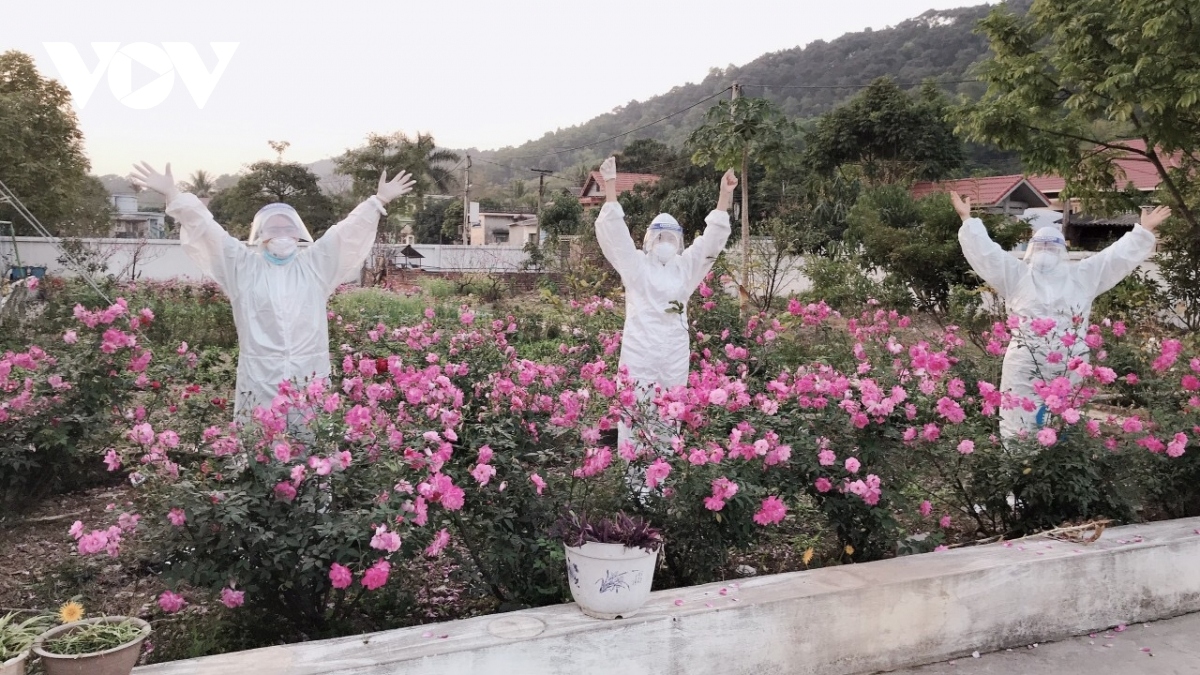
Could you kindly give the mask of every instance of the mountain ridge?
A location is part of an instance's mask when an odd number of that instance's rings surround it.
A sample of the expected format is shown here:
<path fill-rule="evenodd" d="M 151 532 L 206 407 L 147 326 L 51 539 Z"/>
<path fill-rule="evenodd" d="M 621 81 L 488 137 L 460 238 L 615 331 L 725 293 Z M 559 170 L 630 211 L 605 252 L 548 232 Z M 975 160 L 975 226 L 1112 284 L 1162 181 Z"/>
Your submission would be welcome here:
<path fill-rule="evenodd" d="M 1026 13 L 1033 0 L 1008 0 L 998 3 L 928 11 L 884 29 L 857 31 L 828 41 L 816 40 L 802 46 L 766 53 L 743 65 L 711 69 L 703 80 L 676 86 L 664 93 L 642 101 L 633 100 L 578 125 L 553 131 L 521 144 L 490 150 L 457 150 L 507 167 L 483 166 L 478 173 L 480 180 L 503 183 L 514 178 L 528 178 L 527 168 L 535 166 L 561 171 L 582 163 L 596 162 L 637 138 L 651 138 L 679 147 L 693 128 L 699 126 L 709 105 L 699 105 L 662 122 L 614 140 L 604 140 L 650 123 L 724 90 L 737 81 L 748 96 L 763 96 L 778 104 L 787 115 L 808 120 L 832 109 L 878 77 L 890 76 L 912 89 L 928 78 L 936 79 L 951 95 L 980 96 L 985 85 L 968 80 L 971 68 L 989 53 L 986 39 L 973 30 L 978 21 L 1002 5 L 1018 13 Z M 595 143 L 578 151 L 568 149 Z"/>

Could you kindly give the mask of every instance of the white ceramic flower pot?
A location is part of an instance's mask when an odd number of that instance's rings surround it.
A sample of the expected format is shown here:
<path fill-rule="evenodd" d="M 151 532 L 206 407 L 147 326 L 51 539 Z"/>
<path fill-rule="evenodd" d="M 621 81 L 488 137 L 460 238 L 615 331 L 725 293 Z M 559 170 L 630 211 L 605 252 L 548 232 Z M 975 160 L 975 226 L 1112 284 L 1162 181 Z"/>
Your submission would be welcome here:
<path fill-rule="evenodd" d="M 584 613 L 590 616 L 603 619 L 626 618 L 634 615 L 648 599 L 658 553 L 616 544 L 589 542 L 580 547 L 565 547 L 569 587 L 573 597 Z"/>
<path fill-rule="evenodd" d="M 0 662 L 0 675 L 25 675 L 25 665 L 30 652 L 29 650 L 26 650 L 16 656 L 6 661 Z"/>

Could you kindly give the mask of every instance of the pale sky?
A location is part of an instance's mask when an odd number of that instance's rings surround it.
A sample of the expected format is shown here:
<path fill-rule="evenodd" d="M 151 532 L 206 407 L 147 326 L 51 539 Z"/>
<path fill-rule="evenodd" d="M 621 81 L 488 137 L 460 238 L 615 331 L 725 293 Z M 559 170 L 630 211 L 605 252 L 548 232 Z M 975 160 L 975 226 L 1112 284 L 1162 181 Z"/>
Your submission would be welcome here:
<path fill-rule="evenodd" d="M 7 6 L 0 27 L 0 50 L 17 49 L 32 54 L 42 74 L 65 80 L 45 43 L 71 43 L 85 69 L 97 73 L 98 81 L 84 107 L 76 106 L 95 174 L 127 174 L 133 161 L 169 162 L 180 179 L 197 169 L 231 174 L 250 162 L 274 157 L 267 140 L 290 141 L 285 158 L 306 163 L 333 156 L 360 144 L 368 132 L 429 132 L 445 147 L 490 149 L 522 143 L 555 129 L 575 125 L 633 100 L 642 100 L 705 77 L 710 68 L 744 64 L 765 53 L 865 29 L 890 26 L 926 11 L 978 4 L 983 0 L 702 0 L 524 1 L 468 0 L 288 2 L 276 0 L 165 2 L 40 1 Z M 162 43 L 190 43 L 209 72 L 219 61 L 210 43 L 238 43 L 203 108 L 198 107 L 174 59 L 156 70 L 139 64 L 167 55 Z M 121 100 L 120 61 L 133 76 L 124 93 L 162 102 L 145 109 L 130 108 Z M 120 43 L 120 51 L 135 43 L 153 44 L 118 52 L 105 71 L 99 71 L 94 42 Z"/>

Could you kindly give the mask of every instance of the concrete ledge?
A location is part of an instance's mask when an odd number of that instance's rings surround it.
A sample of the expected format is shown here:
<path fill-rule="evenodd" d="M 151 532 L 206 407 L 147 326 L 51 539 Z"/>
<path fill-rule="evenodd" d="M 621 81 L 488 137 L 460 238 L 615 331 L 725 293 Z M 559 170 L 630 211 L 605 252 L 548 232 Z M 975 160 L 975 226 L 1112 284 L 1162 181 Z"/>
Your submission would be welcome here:
<path fill-rule="evenodd" d="M 541 675 L 644 674 L 717 675 L 804 673 L 844 675 L 882 671 L 1070 636 L 1123 623 L 1152 621 L 1200 610 L 1200 517 L 1109 529 L 1099 541 L 1086 547 L 1037 537 L 1008 547 L 1000 544 L 743 580 L 740 585 L 718 584 L 656 592 L 639 615 L 629 620 L 603 621 L 587 618 L 572 604 L 365 635 L 249 651 L 138 668 L 135 675 L 265 675 L 502 674 Z"/>

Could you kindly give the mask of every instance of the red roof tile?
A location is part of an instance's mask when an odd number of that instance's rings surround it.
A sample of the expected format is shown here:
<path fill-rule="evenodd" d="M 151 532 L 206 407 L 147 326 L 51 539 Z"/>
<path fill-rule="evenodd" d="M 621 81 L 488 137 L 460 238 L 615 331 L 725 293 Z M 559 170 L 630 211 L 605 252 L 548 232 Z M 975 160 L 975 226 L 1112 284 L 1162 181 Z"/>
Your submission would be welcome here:
<path fill-rule="evenodd" d="M 1147 191 L 1156 189 L 1161 181 L 1156 168 L 1150 160 L 1140 155 L 1131 154 L 1114 159 L 1118 169 L 1116 189 L 1122 189 L 1131 182 L 1136 189 Z M 1065 186 L 1065 180 L 1058 176 L 1031 176 L 1028 181 L 1041 192 L 1053 194 L 1060 193 Z M 1138 138 L 1121 142 L 1134 150 L 1145 151 L 1146 143 Z M 1179 154 L 1163 159 L 1167 168 L 1179 166 Z"/>
<path fill-rule="evenodd" d="M 621 194 L 630 190 L 635 186 L 639 184 L 646 183 L 652 185 L 656 184 L 661 178 L 659 175 L 652 174 L 632 173 L 622 173 L 618 172 L 616 182 L 617 193 Z M 603 181 L 601 175 L 598 171 L 593 171 L 584 185 L 582 192 L 586 196 L 593 184 L 603 186 Z"/>
<path fill-rule="evenodd" d="M 919 182 L 913 185 L 909 192 L 915 198 L 920 198 L 933 193 L 952 191 L 971 197 L 973 204 L 980 206 L 991 206 L 999 203 L 1010 193 L 1021 184 L 1024 179 L 1021 175 L 1000 176 L 979 178 L 969 178 L 939 182 Z"/>

